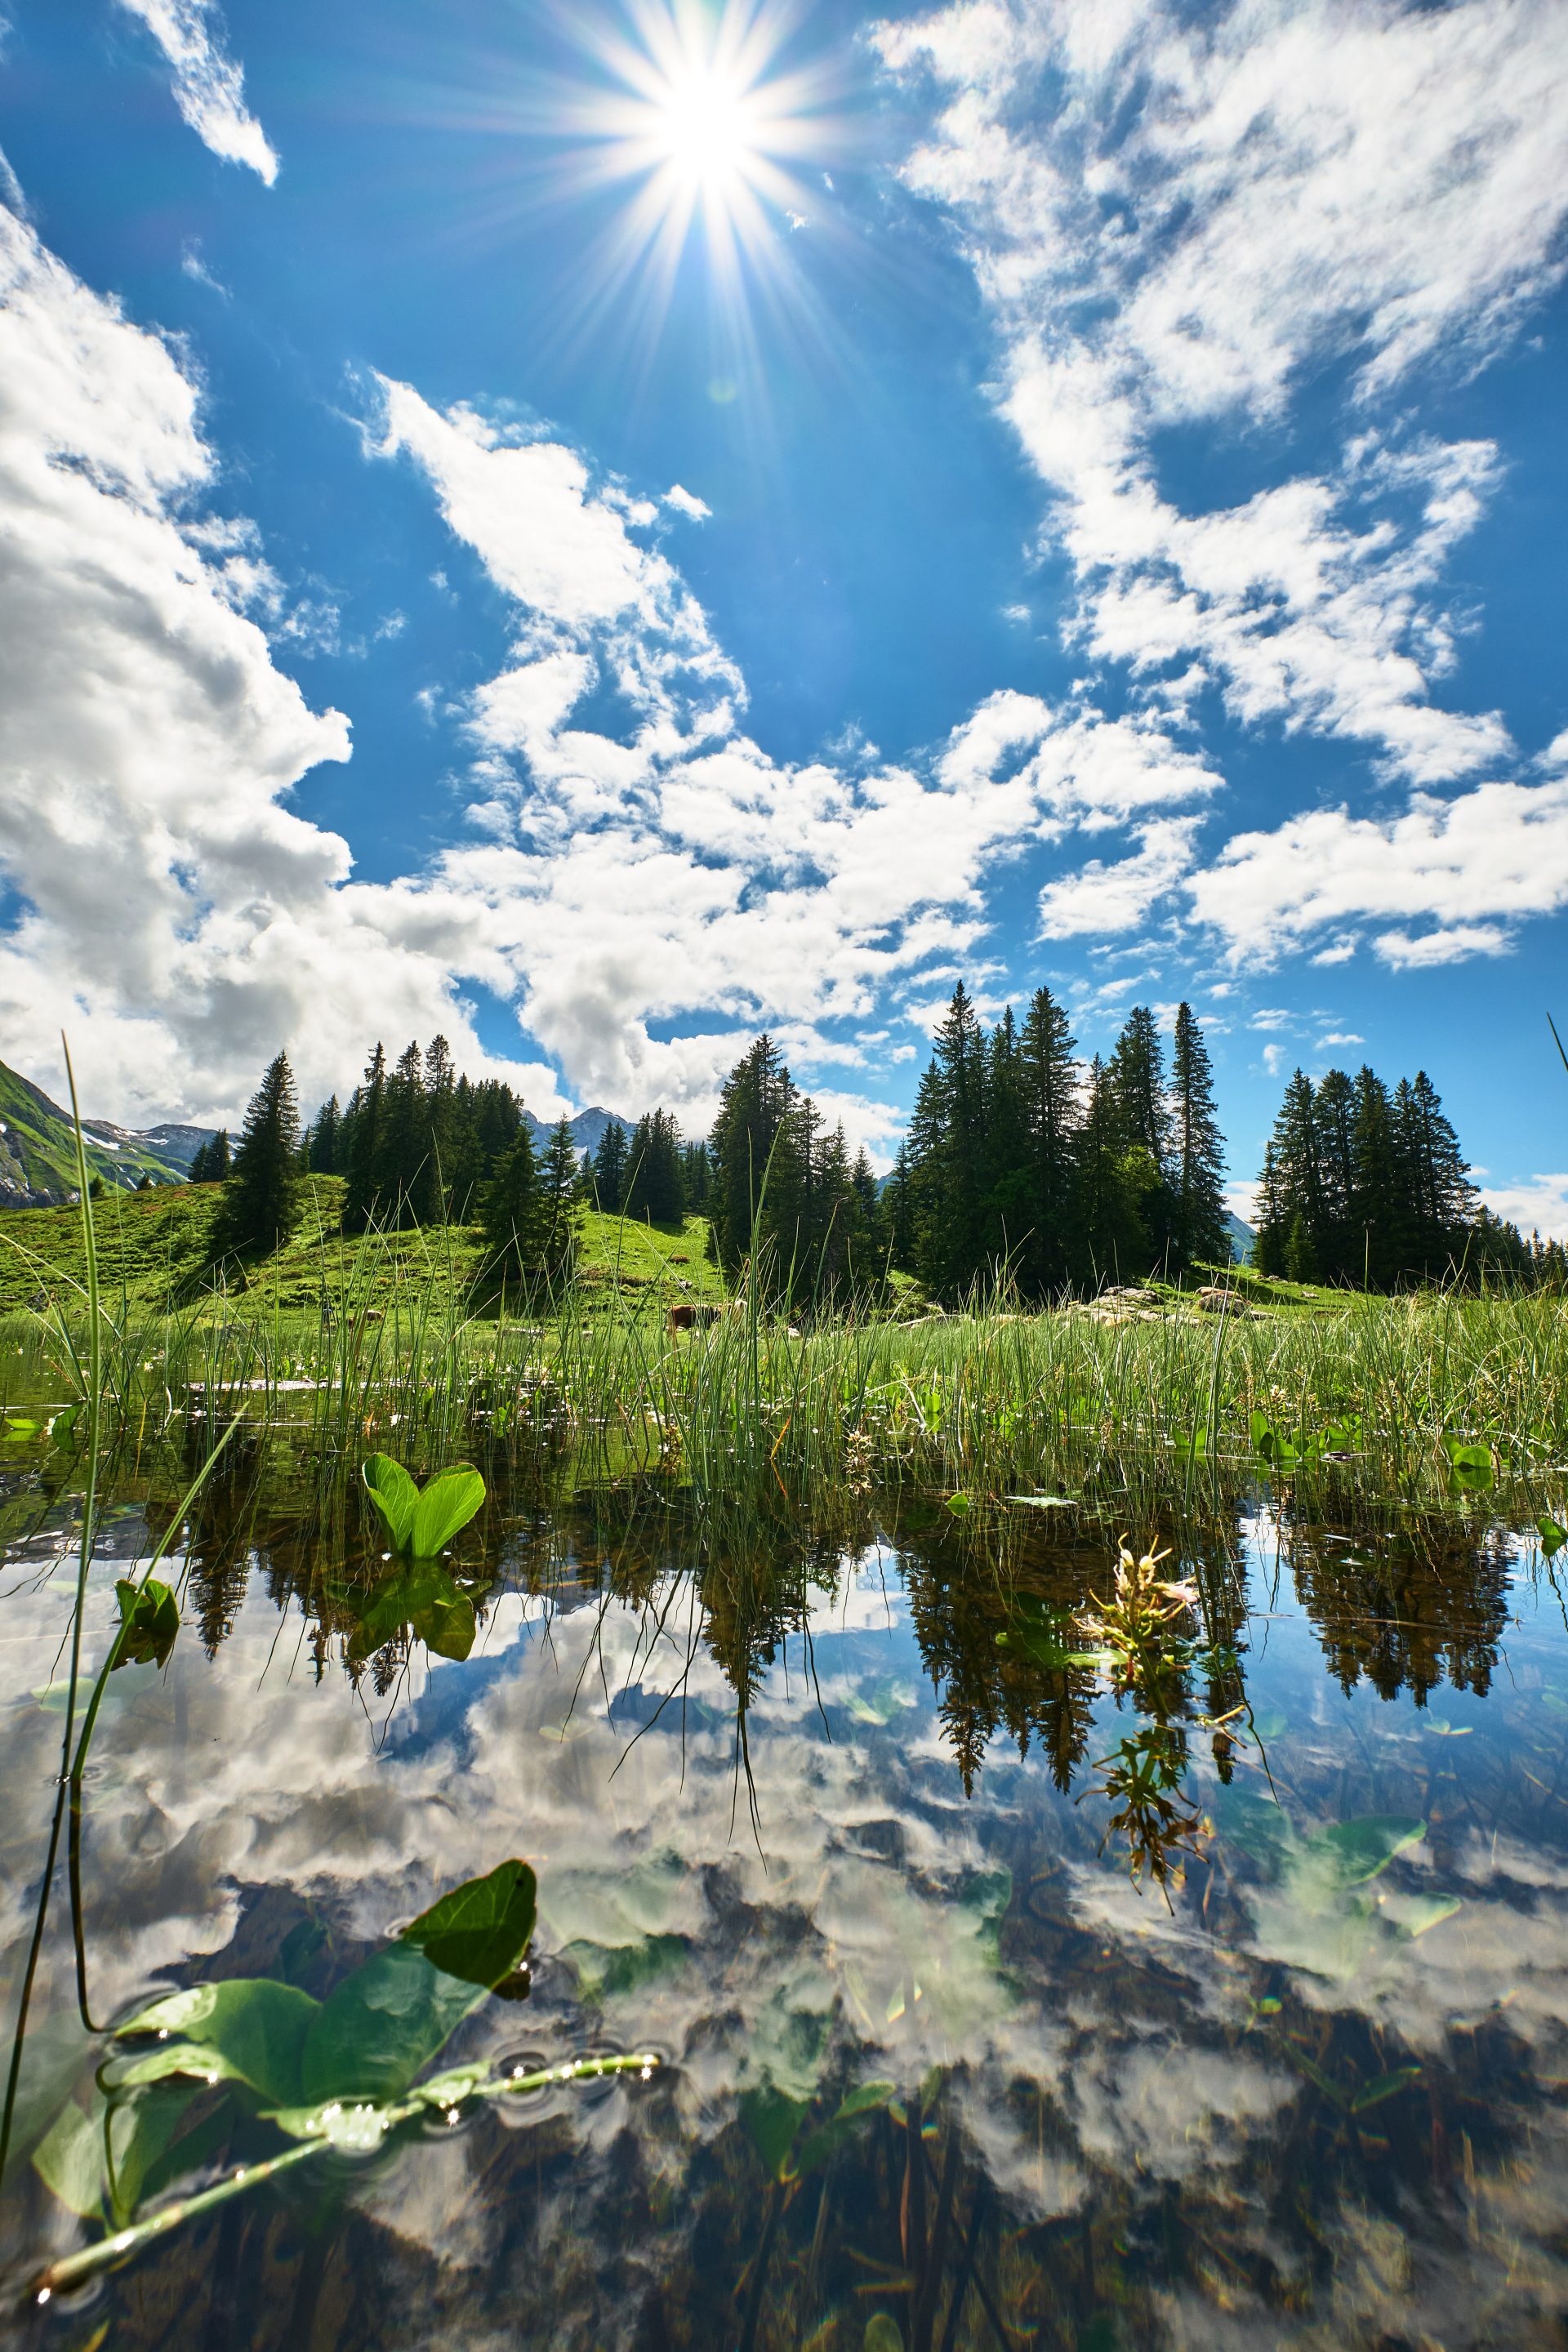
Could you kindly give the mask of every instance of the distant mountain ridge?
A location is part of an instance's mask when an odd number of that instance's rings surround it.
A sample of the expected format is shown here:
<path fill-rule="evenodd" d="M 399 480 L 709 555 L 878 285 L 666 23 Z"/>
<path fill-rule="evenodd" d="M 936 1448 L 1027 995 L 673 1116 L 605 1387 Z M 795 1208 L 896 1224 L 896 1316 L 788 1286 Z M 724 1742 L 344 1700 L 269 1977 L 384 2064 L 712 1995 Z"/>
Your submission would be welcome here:
<path fill-rule="evenodd" d="M 24 1208 L 64 1205 L 75 1196 L 77 1186 L 74 1136 L 70 1116 L 32 1082 L 0 1062 L 0 1207 Z M 132 1190 L 145 1174 L 168 1182 L 183 1182 L 195 1152 L 215 1130 L 170 1122 L 145 1131 L 128 1130 L 106 1121 L 83 1118 L 84 1144 L 89 1174 L 101 1177 L 105 1184 Z"/>
<path fill-rule="evenodd" d="M 575 1114 L 569 1122 L 569 1129 L 578 1151 L 595 1151 L 607 1128 L 613 1123 L 620 1124 L 629 1134 L 637 1123 L 598 1107 L 590 1107 Z M 556 1122 L 542 1120 L 525 1108 L 522 1116 L 535 1140 L 552 1132 Z"/>

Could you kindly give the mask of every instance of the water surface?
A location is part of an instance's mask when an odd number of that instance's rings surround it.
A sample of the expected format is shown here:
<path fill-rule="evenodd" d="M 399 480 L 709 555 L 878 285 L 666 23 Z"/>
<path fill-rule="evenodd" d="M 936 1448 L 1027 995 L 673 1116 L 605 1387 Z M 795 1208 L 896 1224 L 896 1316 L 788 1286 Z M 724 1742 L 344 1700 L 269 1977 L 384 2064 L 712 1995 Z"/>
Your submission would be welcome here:
<path fill-rule="evenodd" d="M 653 1484 L 571 1499 L 492 1471 L 492 1507 L 426 1586 L 398 1583 L 358 1505 L 277 1444 L 234 1456 L 173 1564 L 184 1620 L 169 1657 L 115 1674 L 86 1777 L 79 1885 L 88 2013 L 106 2029 L 173 1988 L 270 1977 L 321 2000 L 447 1890 L 520 1857 L 539 1877 L 531 1972 L 470 2009 L 439 2058 L 557 2064 L 587 2053 L 657 2053 L 656 2072 L 430 2113 L 364 2157 L 329 2151 L 174 2231 L 78 2294 L 32 2299 L 48 2261 L 284 2145 L 243 2085 L 184 2085 L 139 2185 L 58 2159 L 85 2123 L 124 2154 L 123 2044 L 82 2026 L 64 1863 L 42 1943 L 2 2220 L 8 2312 L 19 2343 L 62 2347 L 1561 2347 L 1568 2319 L 1568 1631 L 1549 1561 L 1479 1498 L 1431 1515 L 1354 1507 L 1302 1524 L 1269 1487 L 1239 1489 L 1165 1538 L 1194 1591 L 1165 1676 L 1118 1696 L 1082 1612 L 1110 1588 L 1116 1508 L 947 1512 L 938 1498 L 862 1496 L 847 1527 L 719 1525 Z M 8 1481 L 0 1623 L 4 1974 L 14 2015 L 56 1806 L 74 1575 L 72 1480 L 20 1445 Z M 90 1575 L 83 1655 L 95 1667 L 115 1622 L 114 1584 L 165 1523 L 189 1467 L 174 1460 L 121 1475 Z"/>

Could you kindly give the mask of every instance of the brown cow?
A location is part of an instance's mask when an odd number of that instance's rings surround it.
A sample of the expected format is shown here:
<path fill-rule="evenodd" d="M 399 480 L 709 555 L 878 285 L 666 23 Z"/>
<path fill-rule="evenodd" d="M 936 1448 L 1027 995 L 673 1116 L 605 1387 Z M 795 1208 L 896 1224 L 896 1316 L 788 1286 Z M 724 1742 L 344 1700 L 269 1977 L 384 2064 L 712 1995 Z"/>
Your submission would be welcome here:
<path fill-rule="evenodd" d="M 690 1302 L 674 1305 L 668 1310 L 669 1329 L 674 1332 L 711 1325 L 720 1319 L 723 1310 L 717 1305 Z"/>

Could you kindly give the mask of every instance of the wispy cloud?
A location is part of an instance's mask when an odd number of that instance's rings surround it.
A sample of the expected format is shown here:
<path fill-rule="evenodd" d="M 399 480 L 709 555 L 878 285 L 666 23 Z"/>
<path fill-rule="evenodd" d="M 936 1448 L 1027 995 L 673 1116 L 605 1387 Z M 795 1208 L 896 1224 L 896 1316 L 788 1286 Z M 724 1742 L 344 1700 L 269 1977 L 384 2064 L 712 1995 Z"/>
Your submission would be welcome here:
<path fill-rule="evenodd" d="M 1050 8 L 961 0 L 922 19 L 882 26 L 875 37 L 892 71 L 933 100 L 931 130 L 905 164 L 905 180 L 952 222 L 993 316 L 1001 349 L 995 396 L 1041 479 L 1045 531 L 1069 557 L 1078 585 L 1065 638 L 1131 678 L 1147 705 L 1190 717 L 1205 688 L 1246 728 L 1273 726 L 1364 746 L 1380 777 L 1414 787 L 1410 827 L 1378 825 L 1384 855 L 1356 832 L 1318 844 L 1333 853 L 1321 887 L 1291 827 L 1242 836 L 1207 873 L 1169 843 L 1155 864 L 1247 956 L 1299 949 L 1335 913 L 1439 916 L 1447 892 L 1420 856 L 1433 788 L 1506 772 L 1518 758 L 1500 714 L 1444 708 L 1433 689 L 1455 669 L 1463 623 L 1447 609 L 1442 582 L 1454 548 L 1483 516 L 1500 474 L 1492 444 L 1418 436 L 1396 402 L 1416 366 L 1472 369 L 1496 356 L 1564 267 L 1561 228 L 1568 204 L 1568 47 L 1554 13 L 1508 0 L 1461 0 L 1438 11 L 1386 0 L 1247 0 L 1205 11 L 1068 0 Z M 1278 478 L 1245 499 L 1184 509 L 1162 468 L 1159 436 L 1176 424 L 1246 438 L 1251 467 L 1279 433 Z M 1299 386 L 1332 362 L 1349 369 L 1350 411 L 1339 456 L 1315 474 L 1289 474 L 1285 432 Z M 1438 931 L 1381 934 L 1377 952 L 1404 964 L 1501 945 L 1498 925 L 1444 921 Z M 1482 861 L 1468 914 L 1503 919 L 1560 903 L 1551 886 L 1508 901 L 1503 857 Z M 1568 808 L 1538 798 L 1530 809 L 1532 849 L 1555 874 L 1568 847 Z M 1109 908 L 1112 875 L 1140 893 L 1153 871 L 1146 855 L 1123 868 L 1095 866 L 1091 884 Z M 1358 890 L 1349 874 L 1366 850 L 1383 878 Z M 1468 803 L 1477 818 L 1495 812 L 1489 782 Z M 1405 907 L 1391 877 L 1415 858 Z M 1323 954 L 1354 952 L 1342 933 Z"/>
<path fill-rule="evenodd" d="M 279 162 L 261 126 L 245 104 L 243 70 L 226 52 L 220 14 L 212 0 L 119 0 L 119 5 L 143 22 L 163 53 L 172 69 L 174 95 L 183 118 L 215 155 L 255 171 L 269 187 L 276 180 Z"/>

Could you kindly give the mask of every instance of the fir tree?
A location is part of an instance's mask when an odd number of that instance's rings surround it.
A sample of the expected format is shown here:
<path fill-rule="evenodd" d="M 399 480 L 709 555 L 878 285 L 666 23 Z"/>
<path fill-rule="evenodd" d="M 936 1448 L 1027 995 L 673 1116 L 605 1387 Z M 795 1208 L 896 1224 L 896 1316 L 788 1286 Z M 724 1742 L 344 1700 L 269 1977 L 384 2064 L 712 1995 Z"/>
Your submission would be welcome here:
<path fill-rule="evenodd" d="M 1213 1097 L 1212 1068 L 1207 1052 L 1189 1004 L 1179 1004 L 1174 1024 L 1172 1072 L 1173 1170 L 1172 1174 L 1173 1255 L 1176 1267 L 1183 1270 L 1198 1259 L 1229 1261 L 1229 1231 L 1222 1189 L 1226 1158 Z"/>
<path fill-rule="evenodd" d="M 1030 1238 L 1025 1254 L 1029 1289 L 1037 1297 L 1048 1297 L 1063 1291 L 1071 1278 L 1075 1255 L 1071 1232 L 1079 1134 L 1082 1120 L 1081 1085 L 1067 1014 L 1044 986 L 1031 999 L 1020 1041 L 1027 1134 L 1027 1190 Z"/>
<path fill-rule="evenodd" d="M 960 981 L 933 1039 L 933 1056 L 920 1083 L 909 1135 L 909 1160 L 914 1214 L 916 1270 L 934 1295 L 951 1301 L 962 1296 L 986 1270 L 987 1245 L 991 1238 L 987 1197 L 986 1099 L 989 1058 L 984 1036 L 965 988 Z"/>
<path fill-rule="evenodd" d="M 710 1161 L 710 1247 L 718 1264 L 733 1276 L 756 1246 L 765 1245 L 777 1232 L 781 1201 L 792 1208 L 800 1189 L 795 1141 L 788 1125 L 798 1097 L 790 1074 L 772 1039 L 760 1035 L 725 1081 L 709 1147 Z"/>
<path fill-rule="evenodd" d="M 310 1133 L 308 1163 L 311 1173 L 335 1175 L 342 1172 L 340 1162 L 342 1119 L 338 1099 L 334 1092 L 321 1108 Z"/>
<path fill-rule="evenodd" d="M 347 1182 L 342 1223 L 350 1234 L 365 1232 L 378 1213 L 383 1170 L 386 1087 L 385 1058 L 382 1044 L 377 1041 L 353 1104 L 351 1128 L 347 1141 Z"/>
<path fill-rule="evenodd" d="M 298 1218 L 300 1188 L 298 1165 L 300 1121 L 293 1079 L 286 1054 L 280 1052 L 270 1065 L 248 1108 L 226 1191 L 224 1220 L 227 1246 L 239 1251 L 272 1252 L 289 1236 Z"/>
<path fill-rule="evenodd" d="M 226 1129 L 220 1129 L 210 1139 L 198 1147 L 190 1165 L 187 1181 L 193 1183 L 218 1182 L 226 1180 L 231 1169 L 230 1139 Z"/>
<path fill-rule="evenodd" d="M 1090 1288 L 1142 1277 L 1148 1271 L 1152 1245 L 1144 1208 L 1162 1182 L 1152 1153 L 1144 1141 L 1127 1133 L 1123 1092 L 1113 1071 L 1096 1056 L 1091 1066 L 1085 1119 L 1079 1146 L 1075 1194 L 1075 1276 Z"/>
<path fill-rule="evenodd" d="M 1171 1117 L 1167 1103 L 1163 1054 L 1153 1013 L 1149 1007 L 1132 1007 L 1108 1066 L 1108 1081 L 1126 1143 L 1142 1147 L 1153 1171 L 1154 1183 L 1146 1186 L 1140 1216 L 1148 1234 L 1151 1256 L 1155 1263 L 1168 1263 L 1175 1252 L 1173 1189 L 1170 1181 L 1173 1158 Z"/>
<path fill-rule="evenodd" d="M 640 1118 L 626 1148 L 626 1169 L 622 1206 L 626 1214 L 658 1223 L 679 1224 L 684 1213 L 685 1202 L 681 1163 L 682 1152 L 679 1126 L 672 1115 L 660 1108 Z"/>
<path fill-rule="evenodd" d="M 509 1287 L 526 1287 L 538 1279 L 543 1269 L 549 1222 L 531 1139 L 526 1125 L 522 1125 L 498 1160 L 481 1192 L 479 1219 L 485 1251 L 480 1278 L 500 1284 L 504 1294 Z"/>
<path fill-rule="evenodd" d="M 594 1192 L 596 1207 L 605 1214 L 618 1214 L 623 1207 L 627 1165 L 627 1134 L 618 1119 L 611 1118 L 602 1135 L 593 1160 Z"/>
<path fill-rule="evenodd" d="M 563 1117 L 552 1129 L 539 1178 L 541 1210 L 541 1267 L 552 1284 L 560 1282 L 573 1270 L 576 1254 L 577 1159 L 569 1119 Z"/>

